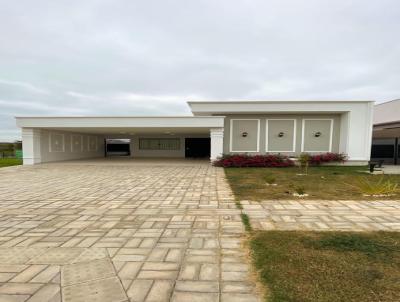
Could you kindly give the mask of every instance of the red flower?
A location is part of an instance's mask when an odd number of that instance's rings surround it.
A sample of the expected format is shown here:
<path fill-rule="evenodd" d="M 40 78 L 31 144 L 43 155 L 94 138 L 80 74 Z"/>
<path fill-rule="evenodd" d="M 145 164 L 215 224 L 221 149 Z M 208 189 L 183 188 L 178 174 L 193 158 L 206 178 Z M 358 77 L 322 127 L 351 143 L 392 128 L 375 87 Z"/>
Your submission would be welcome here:
<path fill-rule="evenodd" d="M 215 161 L 214 164 L 215 166 L 228 167 L 284 167 L 293 166 L 295 163 L 286 156 L 280 155 L 254 155 L 254 156 L 243 154 L 238 155 L 225 155 L 221 158 Z"/>

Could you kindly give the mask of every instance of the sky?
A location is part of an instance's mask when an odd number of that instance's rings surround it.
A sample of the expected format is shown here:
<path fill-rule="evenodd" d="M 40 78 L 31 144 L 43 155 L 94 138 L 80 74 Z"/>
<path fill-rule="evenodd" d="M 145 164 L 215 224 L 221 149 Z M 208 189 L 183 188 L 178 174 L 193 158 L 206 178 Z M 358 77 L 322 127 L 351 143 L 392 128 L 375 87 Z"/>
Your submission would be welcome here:
<path fill-rule="evenodd" d="M 58 115 L 62 116 L 107 115 L 190 115 L 187 100 L 217 100 L 366 99 L 381 102 L 400 98 L 400 1 L 396 0 L 144 0 L 20 0 L 16 1 L 0 0 L 0 141 L 20 139 L 20 130 L 16 128 L 14 116 Z"/>

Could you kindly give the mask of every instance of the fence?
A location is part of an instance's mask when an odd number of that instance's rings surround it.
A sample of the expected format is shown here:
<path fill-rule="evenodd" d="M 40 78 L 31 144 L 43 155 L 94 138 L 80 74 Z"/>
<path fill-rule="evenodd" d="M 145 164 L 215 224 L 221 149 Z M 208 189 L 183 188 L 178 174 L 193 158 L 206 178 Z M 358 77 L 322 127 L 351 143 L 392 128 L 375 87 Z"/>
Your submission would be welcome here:
<path fill-rule="evenodd" d="M 22 150 L 1 150 L 0 153 L 0 158 L 22 158 Z"/>

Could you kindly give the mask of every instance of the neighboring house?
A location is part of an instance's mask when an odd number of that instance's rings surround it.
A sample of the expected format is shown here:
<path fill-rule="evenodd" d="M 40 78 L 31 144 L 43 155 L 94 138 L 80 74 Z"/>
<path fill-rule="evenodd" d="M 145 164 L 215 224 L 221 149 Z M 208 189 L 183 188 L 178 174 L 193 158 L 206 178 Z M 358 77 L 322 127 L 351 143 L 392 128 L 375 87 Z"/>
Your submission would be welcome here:
<path fill-rule="evenodd" d="M 391 101 L 376 105 L 374 109 L 374 120 L 373 135 L 372 152 L 371 157 L 375 160 L 383 160 L 387 163 L 394 164 L 400 164 L 400 148 L 399 144 L 400 132 L 400 99 Z"/>
<path fill-rule="evenodd" d="M 45 162 L 107 156 L 106 142 L 111 139 L 129 139 L 129 154 L 133 157 L 209 157 L 212 161 L 224 154 L 244 153 L 253 154 L 279 153 L 291 156 L 296 156 L 303 152 L 315 153 L 334 152 L 346 153 L 351 164 L 365 164 L 370 158 L 372 126 L 373 101 L 228 101 L 224 102 L 188 102 L 194 116 L 129 117 L 17 117 L 17 125 L 22 128 L 24 164 L 33 164 Z"/>

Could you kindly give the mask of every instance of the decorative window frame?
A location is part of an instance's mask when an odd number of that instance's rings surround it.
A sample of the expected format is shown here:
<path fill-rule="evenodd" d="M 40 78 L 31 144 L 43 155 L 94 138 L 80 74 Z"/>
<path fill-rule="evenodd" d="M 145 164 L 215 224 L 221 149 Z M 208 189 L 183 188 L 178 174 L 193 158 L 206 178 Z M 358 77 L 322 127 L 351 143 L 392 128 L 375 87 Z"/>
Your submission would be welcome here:
<path fill-rule="evenodd" d="M 83 152 L 83 136 L 78 134 L 71 134 L 71 152 Z M 74 150 L 74 137 L 80 137 L 80 141 L 81 143 L 80 142 L 81 147 L 80 150 Z"/>
<path fill-rule="evenodd" d="M 258 153 L 260 148 L 260 119 L 255 119 L 245 118 L 243 119 L 231 119 L 230 122 L 230 137 L 229 148 L 229 152 L 234 153 Z M 235 121 L 257 121 L 257 145 L 256 150 L 241 150 L 239 151 L 233 150 L 233 122 Z"/>
<path fill-rule="evenodd" d="M 312 118 L 308 118 L 306 119 L 302 119 L 302 133 L 301 148 L 301 152 L 311 152 L 315 153 L 328 152 L 332 152 L 333 136 L 334 120 L 333 118 L 327 119 L 329 118 L 316 118 L 310 119 Z M 330 133 L 329 148 L 328 150 L 314 151 L 308 150 L 304 150 L 304 144 L 305 126 L 305 122 L 308 121 L 330 121 Z"/>
<path fill-rule="evenodd" d="M 65 135 L 64 133 L 50 132 L 49 133 L 49 152 L 51 153 L 55 152 L 62 153 L 60 152 L 65 152 Z M 52 137 L 54 135 L 60 135 L 62 138 L 61 143 L 62 141 L 62 150 L 53 150 L 52 145 L 53 140 Z"/>
<path fill-rule="evenodd" d="M 96 136 L 88 136 L 88 152 L 97 152 L 98 150 L 98 137 Z M 92 138 L 95 139 L 95 147 L 93 150 L 91 147 L 91 140 Z"/>
<path fill-rule="evenodd" d="M 270 152 L 279 153 L 287 152 L 294 153 L 296 149 L 296 145 L 297 129 L 297 119 L 291 119 L 287 118 L 277 119 L 272 118 L 270 119 L 266 119 L 266 139 L 265 148 L 266 152 Z M 269 130 L 268 124 L 270 120 L 274 121 L 278 120 L 279 121 L 293 121 L 293 135 L 292 150 L 288 150 L 284 151 L 283 150 L 279 151 L 271 150 L 268 149 L 268 128 Z"/>

